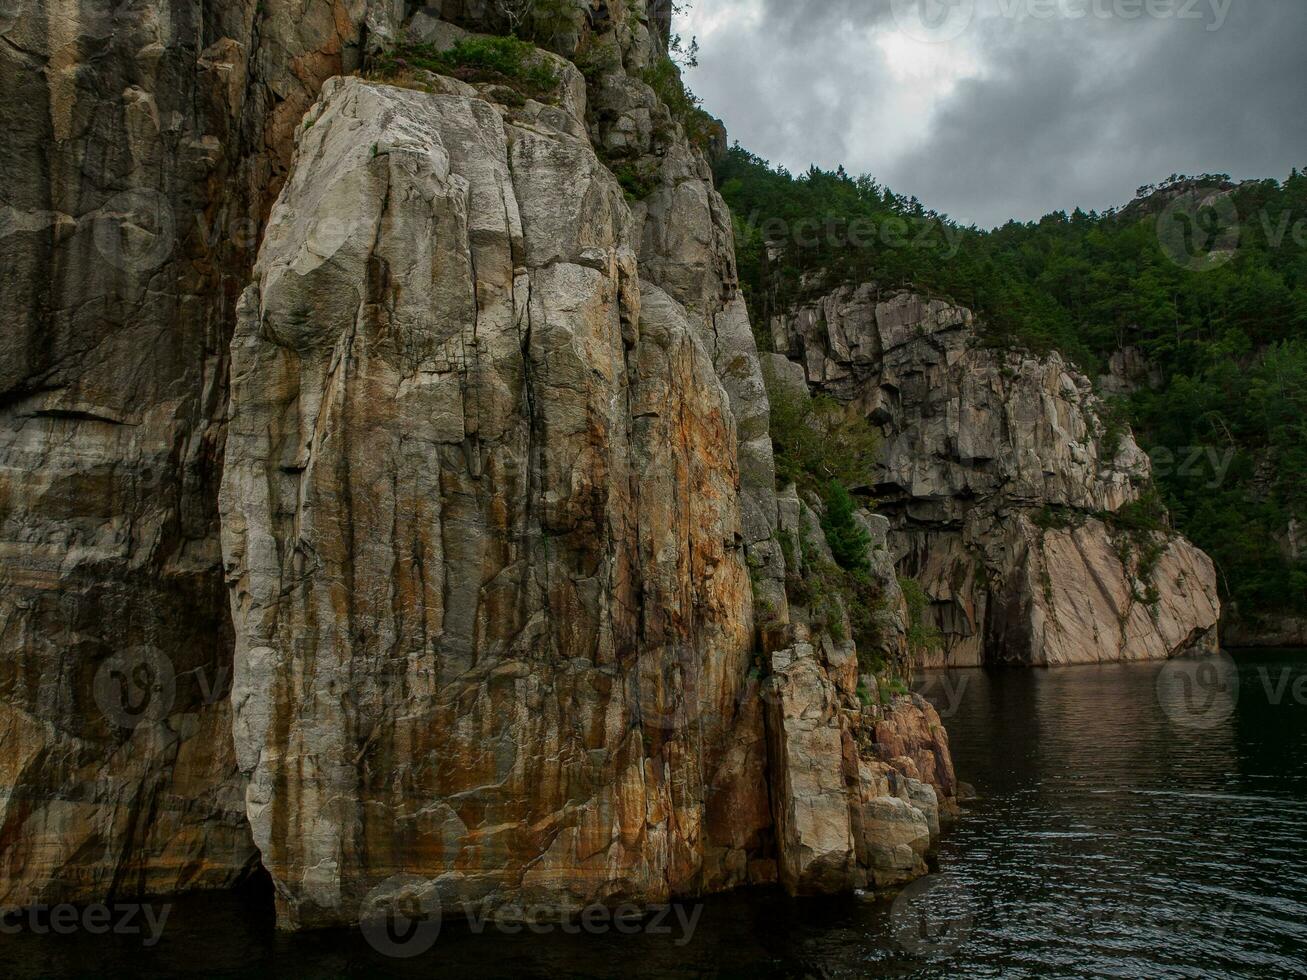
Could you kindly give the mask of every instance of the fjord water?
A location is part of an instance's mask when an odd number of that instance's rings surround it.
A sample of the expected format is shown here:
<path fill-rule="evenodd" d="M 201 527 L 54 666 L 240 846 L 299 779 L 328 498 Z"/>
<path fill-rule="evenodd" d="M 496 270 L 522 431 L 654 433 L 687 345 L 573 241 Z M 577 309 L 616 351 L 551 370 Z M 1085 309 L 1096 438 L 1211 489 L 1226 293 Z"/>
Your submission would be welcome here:
<path fill-rule="evenodd" d="M 1307 972 L 1307 653 L 1256 652 L 1236 655 L 1237 689 L 1221 680 L 1220 661 L 1078 667 L 1055 670 L 957 671 L 923 676 L 916 686 L 939 707 L 951 735 L 957 770 L 979 793 L 933 859 L 936 873 L 894 901 L 852 897 L 794 902 L 771 890 L 744 892 L 681 908 L 652 927 L 602 925 L 584 934 L 485 931 L 447 922 L 429 951 L 407 959 L 381 955 L 357 931 L 281 937 L 274 932 L 266 894 L 208 896 L 174 903 L 159 942 L 146 949 L 135 935 L 39 934 L 26 930 L 0 936 L 0 973 L 11 976 L 612 976 L 978 976 L 1285 977 Z M 1215 699 L 1207 689 L 1213 676 L 1224 683 Z"/>

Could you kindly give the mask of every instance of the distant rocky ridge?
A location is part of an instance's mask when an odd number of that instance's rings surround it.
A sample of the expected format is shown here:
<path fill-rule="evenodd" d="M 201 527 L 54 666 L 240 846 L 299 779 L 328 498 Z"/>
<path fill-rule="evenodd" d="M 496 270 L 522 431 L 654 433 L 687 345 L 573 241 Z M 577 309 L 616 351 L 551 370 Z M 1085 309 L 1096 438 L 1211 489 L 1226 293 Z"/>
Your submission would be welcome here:
<path fill-rule="evenodd" d="M 891 523 L 890 547 L 901 573 L 917 578 L 931 600 L 929 618 L 941 641 L 920 659 L 925 666 L 961 666 L 988 663 L 1047 665 L 1163 658 L 1215 645 L 1220 609 L 1214 568 L 1209 558 L 1178 535 L 1166 531 L 1133 535 L 1114 526 L 1113 516 L 1138 499 L 1149 481 L 1150 462 L 1123 425 L 1113 432 L 1088 381 L 1056 354 L 1044 356 L 981 347 L 971 312 L 938 299 L 865 285 L 834 287 L 771 321 L 776 373 L 798 372 L 811 388 L 849 403 L 884 431 L 885 463 L 866 483 Z"/>

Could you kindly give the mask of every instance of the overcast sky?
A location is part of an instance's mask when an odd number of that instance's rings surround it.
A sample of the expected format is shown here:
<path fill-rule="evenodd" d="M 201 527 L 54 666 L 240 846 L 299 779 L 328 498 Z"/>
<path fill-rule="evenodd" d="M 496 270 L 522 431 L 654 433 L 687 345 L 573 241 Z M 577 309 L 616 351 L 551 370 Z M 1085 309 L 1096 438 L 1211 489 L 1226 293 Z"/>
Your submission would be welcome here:
<path fill-rule="evenodd" d="M 1236 178 L 1287 176 L 1292 166 L 1307 167 L 1307 0 L 697 0 L 677 29 L 700 40 L 700 65 L 686 76 L 691 87 L 745 147 L 796 172 L 812 164 L 864 173 L 961 221 L 986 226 L 1079 206 L 1101 210 L 1130 201 L 1137 187 L 1179 173 L 1228 172 Z"/>

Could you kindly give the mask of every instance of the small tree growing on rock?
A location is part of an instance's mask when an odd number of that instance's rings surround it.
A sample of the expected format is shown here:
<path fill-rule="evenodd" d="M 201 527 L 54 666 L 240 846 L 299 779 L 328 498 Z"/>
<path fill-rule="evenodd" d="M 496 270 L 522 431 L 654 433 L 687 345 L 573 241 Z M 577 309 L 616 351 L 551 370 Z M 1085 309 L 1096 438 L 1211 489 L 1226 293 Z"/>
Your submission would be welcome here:
<path fill-rule="evenodd" d="M 824 495 L 825 512 L 821 522 L 829 546 L 837 564 L 844 570 L 865 572 L 869 569 L 868 552 L 870 545 L 870 536 L 854 517 L 856 503 L 840 480 L 832 479 L 827 485 Z"/>

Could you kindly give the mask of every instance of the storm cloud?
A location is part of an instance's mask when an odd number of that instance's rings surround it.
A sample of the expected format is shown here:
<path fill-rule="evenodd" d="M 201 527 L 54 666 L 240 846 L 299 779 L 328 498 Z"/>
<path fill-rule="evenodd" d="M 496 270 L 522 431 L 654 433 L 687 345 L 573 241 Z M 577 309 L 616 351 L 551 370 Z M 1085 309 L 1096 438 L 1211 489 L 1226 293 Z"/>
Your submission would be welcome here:
<path fill-rule="evenodd" d="M 796 172 L 813 163 L 867 174 L 961 221 L 987 226 L 1075 207 L 1101 210 L 1129 202 L 1138 186 L 1178 173 L 1228 172 L 1236 178 L 1285 177 L 1293 166 L 1307 167 L 1307 4 L 1299 0 L 717 0 L 697 0 L 678 28 L 700 40 L 700 64 L 687 75 L 691 86 L 743 146 Z"/>

